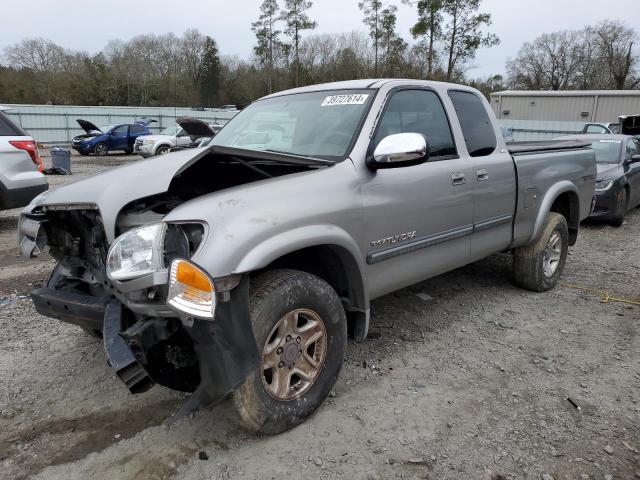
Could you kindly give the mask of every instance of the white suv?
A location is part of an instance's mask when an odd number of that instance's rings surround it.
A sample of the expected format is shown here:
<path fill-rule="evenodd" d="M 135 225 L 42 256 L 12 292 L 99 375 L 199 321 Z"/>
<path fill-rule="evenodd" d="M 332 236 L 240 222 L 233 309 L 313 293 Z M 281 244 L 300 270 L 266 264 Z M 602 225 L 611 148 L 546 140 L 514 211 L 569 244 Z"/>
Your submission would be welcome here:
<path fill-rule="evenodd" d="M 158 155 L 163 155 L 169 152 L 172 147 L 184 145 L 191 143 L 193 139 L 178 125 L 166 127 L 160 134 L 139 136 L 134 143 L 134 151 L 145 158 Z"/>
<path fill-rule="evenodd" d="M 0 210 L 16 208 L 26 206 L 35 196 L 48 189 L 48 184 L 45 176 L 41 173 L 43 166 L 36 143 L 33 138 L 12 121 L 3 111 L 8 109 L 0 105 Z"/>

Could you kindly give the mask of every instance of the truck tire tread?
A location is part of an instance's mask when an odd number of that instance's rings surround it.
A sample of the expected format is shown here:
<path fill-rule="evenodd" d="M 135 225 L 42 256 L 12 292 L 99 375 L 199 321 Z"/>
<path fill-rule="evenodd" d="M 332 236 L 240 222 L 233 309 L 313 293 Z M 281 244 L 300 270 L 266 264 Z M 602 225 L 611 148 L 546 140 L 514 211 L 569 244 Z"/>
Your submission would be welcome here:
<path fill-rule="evenodd" d="M 250 316 L 260 355 L 266 338 L 277 318 L 264 323 L 264 314 L 275 308 L 275 304 L 282 301 L 284 292 L 290 297 L 309 295 L 318 302 L 321 297 L 330 320 L 321 315 L 327 330 L 328 343 L 325 363 L 314 383 L 306 393 L 295 399 L 287 401 L 278 401 L 268 396 L 262 383 L 260 365 L 233 394 L 233 401 L 242 426 L 247 429 L 258 433 L 275 434 L 289 429 L 302 422 L 320 406 L 335 383 L 341 369 L 346 348 L 347 330 L 346 316 L 339 297 L 333 288 L 322 279 L 306 272 L 290 269 L 277 269 L 260 273 L 251 279 L 250 298 Z"/>
<path fill-rule="evenodd" d="M 514 249 L 513 256 L 513 273 L 514 281 L 519 287 L 538 292 L 546 291 L 555 287 L 562 272 L 566 259 L 568 247 L 568 227 L 566 219 L 563 215 L 555 212 L 550 212 L 541 233 L 531 244 Z M 551 236 L 554 231 L 558 231 L 562 239 L 562 251 L 559 263 L 553 275 L 548 277 L 544 275 L 543 266 L 544 251 Z"/>

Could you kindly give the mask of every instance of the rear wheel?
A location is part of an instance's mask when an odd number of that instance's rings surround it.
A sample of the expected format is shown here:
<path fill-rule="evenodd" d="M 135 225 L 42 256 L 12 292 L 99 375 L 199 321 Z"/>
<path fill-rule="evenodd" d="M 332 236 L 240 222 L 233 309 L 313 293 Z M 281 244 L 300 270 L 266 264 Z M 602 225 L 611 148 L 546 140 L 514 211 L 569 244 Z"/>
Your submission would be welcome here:
<path fill-rule="evenodd" d="M 234 394 L 234 403 L 243 426 L 253 431 L 272 434 L 284 431 L 301 423 L 319 407 L 329 393 L 336 381 L 344 360 L 347 334 L 346 316 L 340 299 L 332 287 L 320 278 L 304 272 L 292 270 L 272 270 L 261 275 L 252 282 L 251 300 L 251 320 L 254 334 L 261 357 L 260 365 Z"/>
<path fill-rule="evenodd" d="M 533 243 L 527 246 L 514 249 L 514 279 L 516 284 L 527 289 L 540 292 L 549 290 L 557 284 L 565 263 L 568 250 L 568 229 L 567 222 L 564 216 L 558 213 L 550 212 L 541 233 Z"/>
<path fill-rule="evenodd" d="M 124 150 L 125 154 L 131 154 L 133 153 L 133 149 L 132 148 L 128 148 Z"/>
<path fill-rule="evenodd" d="M 612 226 L 618 227 L 622 226 L 627 209 L 628 206 L 627 193 L 624 187 L 617 198 L 616 207 L 614 215 L 610 222 Z"/>
<path fill-rule="evenodd" d="M 104 156 L 108 154 L 108 146 L 104 143 L 98 143 L 94 148 L 94 154 L 100 156 Z"/>

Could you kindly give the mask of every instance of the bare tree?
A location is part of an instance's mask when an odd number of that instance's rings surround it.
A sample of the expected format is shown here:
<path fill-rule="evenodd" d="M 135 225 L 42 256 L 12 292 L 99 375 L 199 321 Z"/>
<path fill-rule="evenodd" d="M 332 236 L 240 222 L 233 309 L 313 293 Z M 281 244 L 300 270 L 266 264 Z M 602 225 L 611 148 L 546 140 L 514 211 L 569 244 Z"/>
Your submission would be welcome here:
<path fill-rule="evenodd" d="M 637 42 L 638 36 L 635 30 L 625 26 L 622 22 L 616 21 L 605 21 L 598 24 L 592 31 L 596 38 L 596 44 L 599 50 L 600 57 L 606 66 L 611 78 L 611 87 L 617 89 L 624 89 L 627 85 L 629 78 L 638 62 L 638 58 L 634 54 L 633 49 Z M 634 82 L 634 86 L 639 83 Z"/>

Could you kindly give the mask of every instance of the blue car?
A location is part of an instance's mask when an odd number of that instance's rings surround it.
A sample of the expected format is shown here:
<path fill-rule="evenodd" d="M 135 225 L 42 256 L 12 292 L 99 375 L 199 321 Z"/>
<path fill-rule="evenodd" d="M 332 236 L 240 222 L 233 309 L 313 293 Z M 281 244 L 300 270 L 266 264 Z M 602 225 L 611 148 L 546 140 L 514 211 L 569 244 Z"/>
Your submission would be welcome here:
<path fill-rule="evenodd" d="M 103 127 L 98 127 L 86 120 L 79 119 L 75 120 L 86 133 L 73 138 L 71 147 L 82 155 L 88 155 L 92 153 L 101 156 L 106 155 L 110 151 L 123 151 L 126 153 L 132 153 L 134 149 L 134 143 L 137 137 L 143 135 L 148 135 L 152 133 L 149 128 L 149 124 L 156 120 L 144 120 L 126 124 L 110 125 Z"/>

